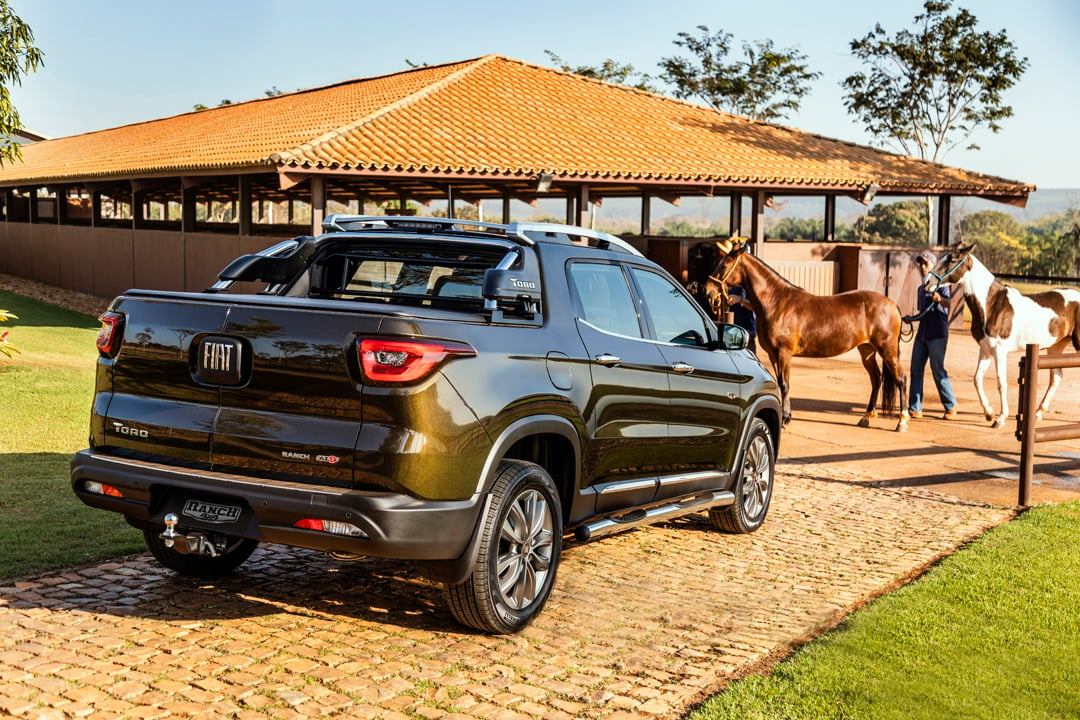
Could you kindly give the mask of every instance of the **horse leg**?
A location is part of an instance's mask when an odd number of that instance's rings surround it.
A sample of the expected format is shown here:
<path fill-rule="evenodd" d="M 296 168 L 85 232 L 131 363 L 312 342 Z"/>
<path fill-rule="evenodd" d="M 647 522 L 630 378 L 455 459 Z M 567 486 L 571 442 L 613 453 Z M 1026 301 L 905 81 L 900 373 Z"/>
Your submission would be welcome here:
<path fill-rule="evenodd" d="M 909 419 L 907 401 L 906 378 L 899 360 L 899 341 L 898 339 L 896 352 L 882 353 L 882 368 L 885 384 L 885 396 L 884 401 L 887 406 L 892 406 L 897 401 L 895 397 L 890 400 L 888 393 L 899 394 L 900 402 L 899 421 L 894 431 L 903 432 L 908 429 Z M 891 375 L 892 381 L 888 381 Z"/>
<path fill-rule="evenodd" d="M 791 354 L 782 350 L 774 348 L 767 350 L 780 391 L 782 400 L 782 425 L 787 425 L 791 419 L 791 408 L 789 392 L 789 378 Z"/>
<path fill-rule="evenodd" d="M 976 370 L 974 376 L 974 383 L 981 406 L 986 420 L 990 421 L 994 419 L 994 413 L 984 390 L 984 378 L 990 364 L 991 356 L 989 352 L 980 345 L 980 352 Z"/>
<path fill-rule="evenodd" d="M 1063 368 L 1054 368 L 1050 370 L 1050 380 L 1047 388 L 1036 414 L 1036 418 L 1041 420 L 1044 414 L 1048 412 L 1051 401 L 1060 383 L 1063 376 Z M 1059 355 L 1063 353 L 1070 341 L 1070 337 L 1063 340 L 1050 347 L 1047 351 L 1047 355 Z"/>
<path fill-rule="evenodd" d="M 997 416 L 992 424 L 994 428 L 1004 428 L 1008 416 L 1007 379 L 1007 352 L 1003 349 L 996 351 L 994 357 L 1000 401 L 1001 413 Z"/>
<path fill-rule="evenodd" d="M 865 414 L 858 423 L 858 427 L 869 427 L 871 419 L 876 417 L 876 405 L 881 383 L 881 372 L 877 364 L 876 351 L 872 345 L 865 344 L 859 346 L 860 358 L 870 378 L 871 384 L 871 393 Z"/>

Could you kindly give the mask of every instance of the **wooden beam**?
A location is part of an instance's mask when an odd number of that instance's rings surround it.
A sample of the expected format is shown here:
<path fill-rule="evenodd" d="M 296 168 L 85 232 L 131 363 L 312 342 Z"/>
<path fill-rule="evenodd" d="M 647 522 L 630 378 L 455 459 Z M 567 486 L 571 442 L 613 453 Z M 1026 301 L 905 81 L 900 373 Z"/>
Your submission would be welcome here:
<path fill-rule="evenodd" d="M 238 233 L 242 236 L 247 236 L 251 235 L 252 220 L 252 179 L 250 175 L 239 175 L 239 181 L 238 196 L 239 202 L 238 225 Z"/>
<path fill-rule="evenodd" d="M 951 215 L 951 195 L 943 195 L 938 198 L 938 206 L 936 236 L 936 245 L 943 247 L 949 245 L 949 231 Z"/>
<path fill-rule="evenodd" d="M 759 256 L 764 246 L 764 213 L 768 194 L 763 190 L 758 190 L 753 194 L 752 205 L 751 233 L 750 238 L 751 245 L 754 254 Z"/>
<path fill-rule="evenodd" d="M 311 177 L 311 212 L 312 234 L 319 235 L 322 231 L 322 224 L 323 220 L 326 216 L 326 187 L 325 176 L 319 176 Z"/>
<path fill-rule="evenodd" d="M 573 223 L 581 227 L 590 227 L 590 188 L 588 184 L 582 184 L 579 190 L 577 214 L 577 222 Z"/>
<path fill-rule="evenodd" d="M 742 235 L 742 193 L 731 193 L 729 205 L 729 235 L 737 237 Z"/>
<path fill-rule="evenodd" d="M 836 205 L 836 196 L 831 194 L 825 196 L 824 225 L 824 241 L 829 242 L 835 241 Z"/>

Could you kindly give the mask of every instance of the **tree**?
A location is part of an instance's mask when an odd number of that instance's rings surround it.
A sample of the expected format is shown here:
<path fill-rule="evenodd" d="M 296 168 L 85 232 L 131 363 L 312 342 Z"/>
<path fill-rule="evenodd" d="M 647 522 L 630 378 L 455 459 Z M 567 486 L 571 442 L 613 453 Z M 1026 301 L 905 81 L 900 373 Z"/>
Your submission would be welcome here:
<path fill-rule="evenodd" d="M 1064 213 L 1044 218 L 1037 222 L 1025 226 L 1025 235 L 1023 240 L 1024 254 L 1020 272 L 1024 274 L 1063 277 L 1073 277 L 1077 276 L 1080 259 L 1080 209 L 1072 208 Z"/>
<path fill-rule="evenodd" d="M 12 12 L 7 0 L 0 0 L 0 167 L 6 161 L 18 160 L 22 157 L 20 145 L 13 136 L 22 126 L 20 116 L 12 103 L 10 89 L 13 84 L 21 85 L 23 76 L 39 69 L 43 63 L 44 53 L 33 44 L 34 38 L 31 28 Z"/>
<path fill-rule="evenodd" d="M 1012 107 L 1003 102 L 1003 94 L 1017 82 L 1028 66 L 1028 58 L 1019 56 L 1004 30 L 997 33 L 976 31 L 977 18 L 963 8 L 950 15 L 951 0 L 926 0 L 923 13 L 915 17 L 915 30 L 901 30 L 891 37 L 878 23 L 870 34 L 851 42 L 852 54 L 870 67 L 843 80 L 845 108 L 864 122 L 869 133 L 881 144 L 895 143 L 905 154 L 938 163 L 947 151 L 971 138 L 976 129 L 984 125 L 994 133 L 1000 131 L 1000 121 L 1013 115 Z M 931 232 L 930 199 L 926 198 L 927 232 Z"/>
<path fill-rule="evenodd" d="M 622 64 L 610 59 L 605 59 L 600 66 L 593 66 L 583 65 L 575 67 L 568 65 L 560 56 L 549 50 L 544 50 L 554 64 L 562 71 L 584 76 L 610 83 L 632 87 L 649 92 L 655 91 L 651 84 L 652 78 L 647 74 L 637 71 L 632 64 Z"/>
<path fill-rule="evenodd" d="M 993 273 L 1011 273 L 1018 269 L 1023 270 L 1025 254 L 1024 240 L 1025 236 L 1024 230 L 1018 221 L 1009 214 L 999 211 L 988 210 L 975 213 L 962 218 L 957 225 L 957 232 L 960 242 L 967 244 L 978 243 L 977 256 Z"/>
<path fill-rule="evenodd" d="M 777 50 L 771 40 L 743 44 L 744 59 L 727 64 L 726 59 L 731 50 L 733 36 L 723 30 L 710 35 L 708 27 L 701 24 L 697 38 L 686 32 L 679 33 L 673 44 L 687 49 L 696 56 L 696 60 L 679 57 L 663 58 L 659 64 L 663 70 L 662 79 L 674 86 L 674 95 L 680 99 L 699 98 L 713 108 L 764 121 L 778 120 L 799 109 L 801 99 L 810 92 L 810 83 L 820 77 L 820 73 L 809 71 L 805 56 L 793 48 Z"/>
<path fill-rule="evenodd" d="M 854 237 L 861 242 L 908 245 L 921 243 L 926 234 L 926 220 L 921 201 L 901 201 L 892 203 L 882 203 L 874 205 L 865 216 L 860 217 L 856 220 L 854 228 Z"/>

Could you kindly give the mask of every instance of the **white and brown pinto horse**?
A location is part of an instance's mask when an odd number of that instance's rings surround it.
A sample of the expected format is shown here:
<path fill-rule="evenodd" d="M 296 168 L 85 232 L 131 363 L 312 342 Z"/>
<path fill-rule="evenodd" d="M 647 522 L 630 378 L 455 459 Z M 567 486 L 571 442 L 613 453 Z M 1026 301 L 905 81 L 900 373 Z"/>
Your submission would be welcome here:
<path fill-rule="evenodd" d="M 964 297 L 972 316 L 971 333 L 979 344 L 980 351 L 974 382 L 985 417 L 995 427 L 1003 427 L 1008 416 L 1007 385 L 1007 356 L 1009 352 L 1022 350 L 1030 343 L 1046 349 L 1048 354 L 1062 354 L 1069 345 L 1080 352 L 1080 289 L 1065 288 L 1025 294 L 1001 282 L 972 254 L 974 245 L 954 248 L 943 254 L 928 275 L 925 285 L 927 292 L 933 292 L 943 283 L 958 283 L 964 291 Z M 996 416 L 983 388 L 983 379 L 993 359 L 997 378 L 1001 412 Z M 1038 418 L 1047 411 L 1062 376 L 1062 368 L 1052 368 L 1050 372 L 1050 382 L 1038 410 Z"/>
<path fill-rule="evenodd" d="M 876 417 L 876 405 L 880 389 L 883 410 L 890 414 L 897 406 L 897 396 L 905 397 L 906 378 L 900 361 L 899 342 L 902 323 L 901 314 L 895 302 L 878 292 L 856 290 L 828 296 L 817 296 L 795 286 L 762 261 L 746 252 L 746 244 L 734 245 L 722 258 L 709 281 L 719 284 L 725 297 L 728 286 L 741 284 L 756 314 L 758 341 L 769 357 L 782 394 L 784 423 L 790 420 L 789 377 L 792 356 L 834 357 L 857 347 L 872 386 L 870 400 L 858 426 L 867 427 L 871 418 Z M 908 425 L 906 406 L 902 406 L 897 431 L 906 430 Z M 881 355 L 881 368 L 876 358 Z"/>

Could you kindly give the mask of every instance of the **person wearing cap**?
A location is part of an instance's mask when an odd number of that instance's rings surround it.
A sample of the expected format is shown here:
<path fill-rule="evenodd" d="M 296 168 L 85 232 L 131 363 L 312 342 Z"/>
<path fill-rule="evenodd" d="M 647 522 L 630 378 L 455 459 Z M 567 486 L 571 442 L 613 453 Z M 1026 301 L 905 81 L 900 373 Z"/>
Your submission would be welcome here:
<path fill-rule="evenodd" d="M 930 270 L 938 262 L 936 257 L 931 251 L 923 251 L 914 259 L 923 279 L 918 288 L 918 307 L 919 325 L 913 341 L 909 387 L 908 411 L 911 417 L 920 418 L 923 414 L 923 391 L 925 368 L 928 360 L 937 390 L 945 411 L 942 419 L 950 420 L 955 418 L 957 402 L 944 363 L 948 339 L 951 293 L 948 285 L 942 283 L 934 293 L 928 293 L 924 286 Z"/>
<path fill-rule="evenodd" d="M 748 332 L 749 336 L 748 350 L 756 354 L 756 318 L 745 295 L 744 289 L 737 284 L 728 289 L 728 300 L 734 323 Z"/>

